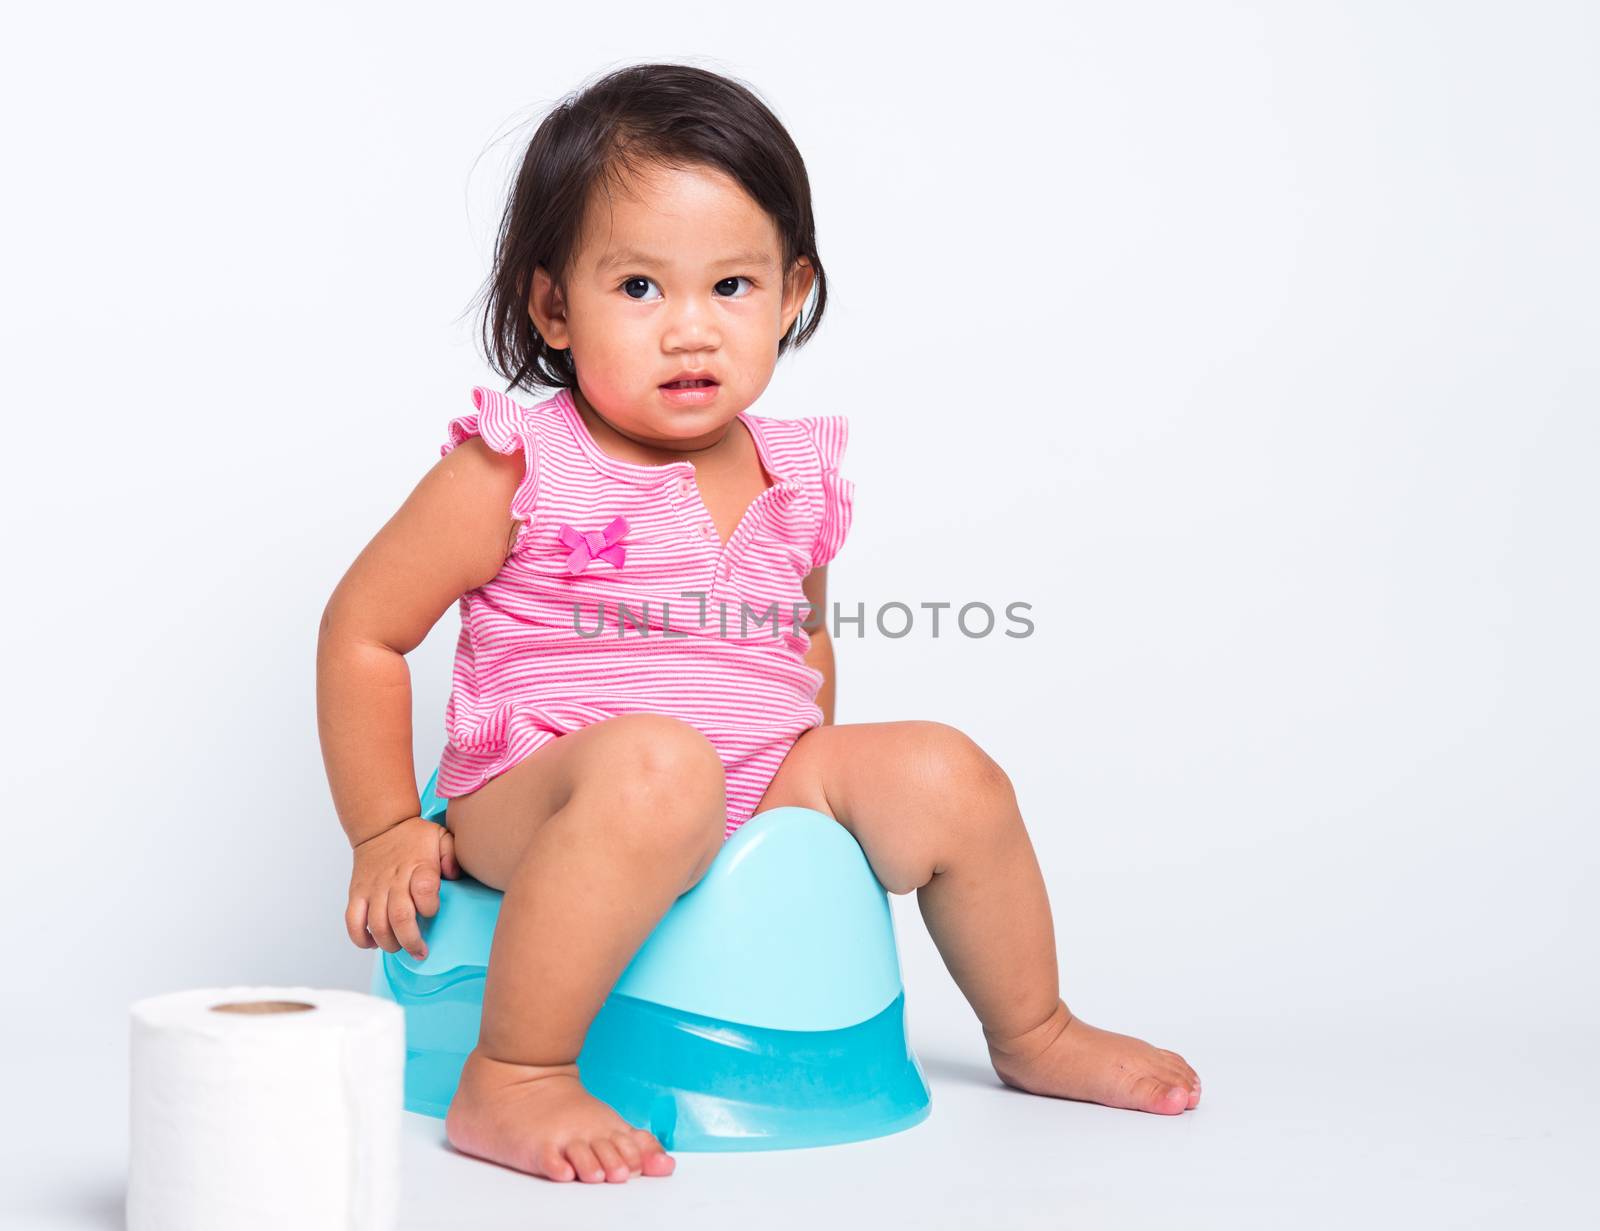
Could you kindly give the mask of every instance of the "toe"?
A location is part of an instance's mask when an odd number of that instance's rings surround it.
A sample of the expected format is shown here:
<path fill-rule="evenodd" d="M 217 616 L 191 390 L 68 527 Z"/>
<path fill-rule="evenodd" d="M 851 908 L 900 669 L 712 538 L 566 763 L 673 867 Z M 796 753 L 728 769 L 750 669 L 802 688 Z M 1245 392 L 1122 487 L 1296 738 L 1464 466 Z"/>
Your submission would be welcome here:
<path fill-rule="evenodd" d="M 1166 1049 L 1157 1049 L 1160 1055 L 1167 1059 L 1187 1080 L 1192 1086 L 1198 1078 L 1194 1069 L 1180 1054 Z"/>
<path fill-rule="evenodd" d="M 577 1174 L 577 1178 L 584 1182 L 601 1182 L 605 1179 L 604 1171 L 595 1153 L 587 1142 L 574 1142 L 567 1146 L 566 1155 Z"/>
<path fill-rule="evenodd" d="M 632 1174 L 642 1172 L 642 1150 L 632 1131 L 616 1135 L 612 1140 L 617 1151 Z"/>
<path fill-rule="evenodd" d="M 1156 1076 L 1151 1075 L 1138 1078 L 1133 1087 L 1133 1105 L 1139 1109 L 1158 1114 L 1179 1114 L 1184 1110 L 1187 1102 L 1187 1090 Z"/>
<path fill-rule="evenodd" d="M 600 1138 L 590 1143 L 604 1171 L 606 1181 L 618 1183 L 623 1182 L 631 1178 L 631 1170 L 610 1138 Z"/>
<path fill-rule="evenodd" d="M 553 1180 L 561 1182 L 569 1182 L 576 1179 L 575 1172 L 559 1148 L 554 1146 L 547 1146 L 538 1152 L 535 1163 L 534 1174 L 542 1174 Z"/>
<path fill-rule="evenodd" d="M 671 1175 L 675 1167 L 675 1160 L 665 1150 L 655 1136 L 646 1130 L 635 1130 L 634 1136 L 640 1147 L 642 1171 L 644 1175 L 657 1177 Z"/>

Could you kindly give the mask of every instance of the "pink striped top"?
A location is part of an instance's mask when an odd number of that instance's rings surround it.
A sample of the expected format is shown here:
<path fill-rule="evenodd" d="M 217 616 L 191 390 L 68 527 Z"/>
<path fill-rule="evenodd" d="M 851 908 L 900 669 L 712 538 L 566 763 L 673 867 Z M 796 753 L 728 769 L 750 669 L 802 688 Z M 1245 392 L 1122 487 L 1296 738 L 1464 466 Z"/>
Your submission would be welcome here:
<path fill-rule="evenodd" d="M 461 621 L 436 792 L 444 799 L 467 794 L 557 736 L 613 715 L 648 711 L 678 717 L 703 733 L 721 754 L 727 781 L 727 836 L 748 820 L 794 739 L 823 720 L 815 699 L 824 677 L 803 660 L 810 643 L 801 580 L 839 551 L 851 523 L 853 485 L 838 469 L 848 436 L 848 420 L 835 414 L 787 420 L 740 413 L 772 484 L 753 501 L 724 545 L 698 492 L 693 462 L 641 465 L 607 455 L 595 442 L 566 389 L 530 408 L 489 387 L 471 392 L 476 412 L 452 419 L 441 456 L 474 434 L 502 454 L 523 453 L 525 469 L 509 512 L 524 523 L 498 576 L 458 600 Z"/>

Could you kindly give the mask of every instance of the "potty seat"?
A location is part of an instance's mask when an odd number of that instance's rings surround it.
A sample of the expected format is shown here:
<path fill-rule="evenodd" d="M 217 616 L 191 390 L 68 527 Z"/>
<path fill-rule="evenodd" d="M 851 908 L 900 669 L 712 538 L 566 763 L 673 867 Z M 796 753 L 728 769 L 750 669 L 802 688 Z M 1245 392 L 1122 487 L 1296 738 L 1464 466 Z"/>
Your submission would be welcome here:
<path fill-rule="evenodd" d="M 726 840 L 707 873 L 667 911 L 619 978 L 589 1030 L 576 1064 L 584 1086 L 635 1126 L 648 1128 L 669 1151 L 721 1151 L 784 1149 L 869 1139 L 909 1128 L 930 1114 L 929 1090 L 905 1031 L 904 997 L 889 901 L 854 837 L 830 816 L 792 805 L 758 813 Z M 464 875 L 441 883 L 438 913 L 419 921 L 429 954 L 420 962 L 404 951 L 378 954 L 371 991 L 401 1004 L 406 1020 L 405 1108 L 442 1119 L 453 1096 L 467 1055 L 477 1043 L 485 977 L 502 894 Z M 442 824 L 447 803 L 435 794 L 436 769 L 422 792 L 422 816 Z"/>

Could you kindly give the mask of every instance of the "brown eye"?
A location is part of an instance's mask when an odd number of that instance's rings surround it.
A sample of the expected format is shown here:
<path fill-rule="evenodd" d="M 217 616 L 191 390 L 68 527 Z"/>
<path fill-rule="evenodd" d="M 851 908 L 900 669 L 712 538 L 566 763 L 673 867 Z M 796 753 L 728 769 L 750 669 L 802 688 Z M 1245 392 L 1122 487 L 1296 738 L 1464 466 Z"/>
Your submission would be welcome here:
<path fill-rule="evenodd" d="M 651 279 L 641 276 L 634 276 L 626 279 L 621 283 L 621 288 L 629 297 L 639 301 L 645 301 L 645 297 L 641 294 L 634 294 L 631 288 L 637 287 L 646 288 L 654 284 Z"/>
<path fill-rule="evenodd" d="M 750 283 L 749 278 L 739 277 L 736 276 L 724 279 L 718 282 L 715 287 L 719 290 L 724 287 L 736 286 L 740 282 Z M 741 295 L 730 294 L 721 297 L 735 298 L 733 297 L 745 297 Z"/>

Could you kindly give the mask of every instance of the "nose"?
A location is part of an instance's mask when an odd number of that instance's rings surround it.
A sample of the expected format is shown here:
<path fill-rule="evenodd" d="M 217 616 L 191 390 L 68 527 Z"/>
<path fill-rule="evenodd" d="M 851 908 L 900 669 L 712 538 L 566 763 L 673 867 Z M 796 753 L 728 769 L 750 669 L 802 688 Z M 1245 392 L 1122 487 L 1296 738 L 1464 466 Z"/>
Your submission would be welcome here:
<path fill-rule="evenodd" d="M 679 299 L 667 317 L 662 342 L 664 350 L 672 353 L 711 350 L 720 346 L 720 332 L 709 305 L 692 297 Z"/>

